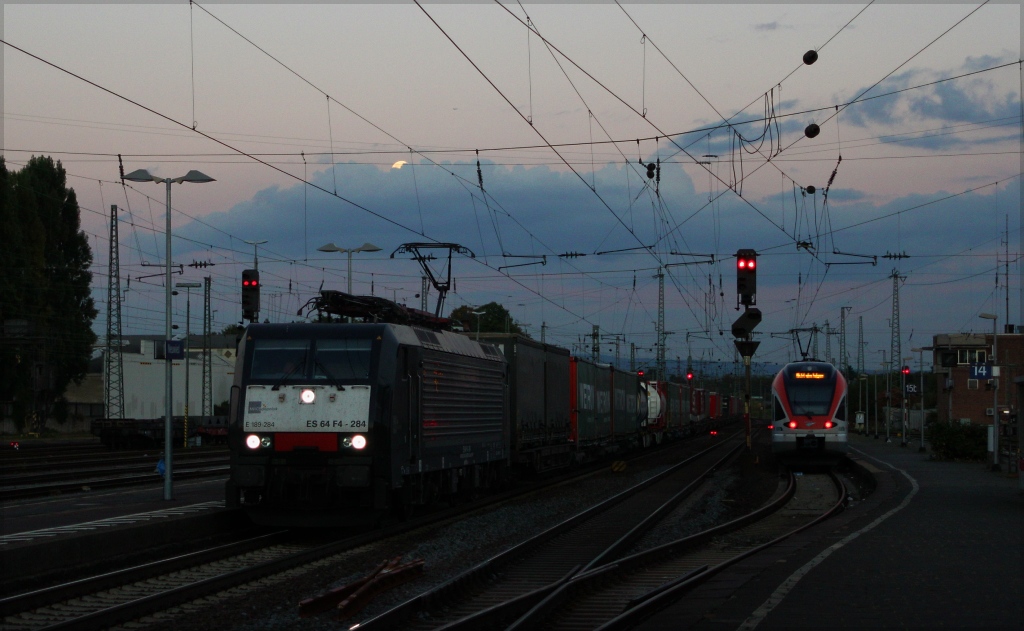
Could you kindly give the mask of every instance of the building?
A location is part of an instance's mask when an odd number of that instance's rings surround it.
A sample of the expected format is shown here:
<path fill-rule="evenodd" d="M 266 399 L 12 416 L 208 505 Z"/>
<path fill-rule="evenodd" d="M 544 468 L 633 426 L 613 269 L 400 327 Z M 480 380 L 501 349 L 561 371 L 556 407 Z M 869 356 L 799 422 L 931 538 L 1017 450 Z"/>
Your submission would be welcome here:
<path fill-rule="evenodd" d="M 164 418 L 165 413 L 165 382 L 164 339 L 162 335 L 122 335 L 123 385 L 123 417 L 138 419 Z M 44 428 L 62 433 L 89 433 L 90 421 L 106 416 L 104 360 L 102 353 L 90 361 L 89 371 L 81 384 L 70 384 L 65 396 L 69 404 L 69 422 L 59 424 L 52 418 L 46 419 Z M 212 335 L 211 343 L 212 406 L 228 402 L 234 377 L 237 342 L 236 335 Z M 203 339 L 201 335 L 191 335 L 189 341 L 188 382 L 188 413 L 190 417 L 202 416 L 202 357 Z M 173 415 L 185 416 L 186 361 L 176 359 L 172 364 L 173 393 Z M 0 433 L 13 434 L 17 428 L 6 413 L 0 428 Z"/>
<path fill-rule="evenodd" d="M 1018 333 L 999 333 L 997 339 L 998 359 L 992 356 L 993 334 L 972 333 L 968 334 L 942 334 L 934 336 L 932 347 L 934 371 L 938 385 L 937 415 L 940 422 L 951 420 L 982 425 L 991 425 L 994 405 L 998 409 L 1001 435 L 1014 434 L 1019 407 L 1022 355 L 1024 348 L 1023 336 Z M 997 366 L 999 373 L 998 377 L 988 374 L 972 366 Z"/>

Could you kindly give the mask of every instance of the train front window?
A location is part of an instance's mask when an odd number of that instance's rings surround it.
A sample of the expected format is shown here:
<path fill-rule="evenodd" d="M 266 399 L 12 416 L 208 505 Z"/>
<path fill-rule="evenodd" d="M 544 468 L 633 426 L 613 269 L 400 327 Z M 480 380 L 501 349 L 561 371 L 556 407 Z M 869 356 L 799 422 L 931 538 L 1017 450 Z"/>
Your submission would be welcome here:
<path fill-rule="evenodd" d="M 324 339 L 317 341 L 313 378 L 318 380 L 343 381 L 355 380 L 360 381 L 367 381 L 370 376 L 370 362 L 372 341 L 368 339 Z"/>
<path fill-rule="evenodd" d="M 790 405 L 794 414 L 800 416 L 821 416 L 828 415 L 830 411 L 834 392 L 834 384 L 821 383 L 811 384 L 796 383 L 787 386 L 787 393 Z"/>
<path fill-rule="evenodd" d="M 256 339 L 250 374 L 250 378 L 257 380 L 261 379 L 274 380 L 304 379 L 306 375 L 306 361 L 309 355 L 310 340 L 290 340 Z"/>

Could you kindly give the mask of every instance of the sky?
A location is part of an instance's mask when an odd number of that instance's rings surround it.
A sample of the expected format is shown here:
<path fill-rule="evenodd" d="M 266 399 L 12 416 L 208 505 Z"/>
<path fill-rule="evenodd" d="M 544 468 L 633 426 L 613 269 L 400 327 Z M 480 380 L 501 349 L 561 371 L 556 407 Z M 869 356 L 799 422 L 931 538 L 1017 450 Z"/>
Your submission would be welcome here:
<path fill-rule="evenodd" d="M 261 319 L 288 323 L 320 288 L 346 290 L 348 256 L 317 251 L 328 242 L 347 249 L 370 243 L 382 249 L 352 254 L 353 293 L 381 295 L 420 308 L 423 270 L 399 246 L 410 243 L 457 243 L 444 310 L 499 301 L 532 336 L 589 354 L 592 328 L 600 328 L 602 359 L 628 361 L 631 343 L 647 358 L 657 338 L 659 269 L 663 274 L 668 361 L 736 361 L 730 329 L 737 316 L 735 252 L 746 247 L 758 252 L 757 306 L 763 314 L 755 363 L 792 361 L 817 326 L 817 356 L 839 359 L 843 314 L 849 364 L 875 370 L 891 354 L 894 286 L 898 288 L 900 360 L 913 365 L 934 334 L 992 330 L 978 313 L 996 313 L 1001 325 L 1023 323 L 1021 277 L 1021 12 L 1019 3 L 956 4 L 834 3 L 805 4 L 547 3 L 234 4 L 173 2 L 142 4 L 5 4 L 3 8 L 3 155 L 12 171 L 37 154 L 61 160 L 82 209 L 82 225 L 92 247 L 97 334 L 106 336 L 110 207 L 117 205 L 123 333 L 160 334 L 164 329 L 165 189 L 152 183 L 120 183 L 118 166 L 173 178 L 195 168 L 217 181 L 176 185 L 172 192 L 173 262 L 185 266 L 175 282 L 211 280 L 214 329 L 240 321 L 240 275 L 257 254 L 263 285 Z M 201 328 L 201 293 L 192 294 L 191 328 Z M 434 272 L 446 278 L 447 250 L 435 250 Z M 172 317 L 184 330 L 186 300 L 177 296 Z M 434 312 L 438 292 L 429 290 L 427 309 Z"/>

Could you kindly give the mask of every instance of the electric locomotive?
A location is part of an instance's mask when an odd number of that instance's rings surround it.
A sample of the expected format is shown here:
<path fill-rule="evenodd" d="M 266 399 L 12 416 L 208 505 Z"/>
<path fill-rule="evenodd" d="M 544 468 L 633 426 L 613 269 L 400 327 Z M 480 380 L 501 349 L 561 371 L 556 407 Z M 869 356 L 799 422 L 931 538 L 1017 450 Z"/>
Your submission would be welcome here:
<path fill-rule="evenodd" d="M 497 349 L 454 333 L 395 324 L 297 324 L 250 324 L 241 340 L 232 390 L 229 435 L 231 474 L 226 486 L 227 505 L 243 507 L 256 523 L 316 526 L 359 522 L 393 508 L 405 512 L 413 505 L 493 483 L 505 468 L 509 454 L 509 412 L 505 359 Z"/>
<path fill-rule="evenodd" d="M 837 458 L 847 453 L 848 440 L 844 401 L 847 394 L 847 384 L 844 375 L 830 363 L 815 361 L 802 361 L 788 364 L 776 375 L 772 383 L 773 415 L 772 448 L 774 453 L 781 456 Z"/>

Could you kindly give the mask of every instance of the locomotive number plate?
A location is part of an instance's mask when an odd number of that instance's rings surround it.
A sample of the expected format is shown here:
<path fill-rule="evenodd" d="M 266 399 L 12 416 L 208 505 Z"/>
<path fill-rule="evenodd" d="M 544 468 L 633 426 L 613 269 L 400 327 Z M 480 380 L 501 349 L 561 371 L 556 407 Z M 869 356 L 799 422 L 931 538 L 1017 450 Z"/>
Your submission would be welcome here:
<path fill-rule="evenodd" d="M 277 392 L 263 386 L 249 386 L 247 390 L 243 427 L 244 431 L 307 432 L 338 432 L 365 431 L 369 429 L 369 415 L 371 396 L 371 386 L 345 386 L 345 390 L 339 391 L 332 386 L 306 386 L 282 387 Z M 314 395 L 309 403 L 303 401 L 301 393 L 312 389 Z"/>

